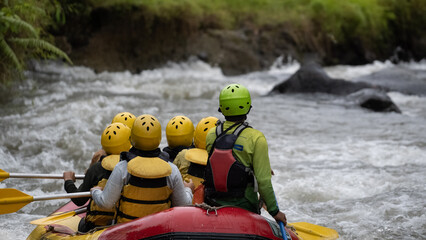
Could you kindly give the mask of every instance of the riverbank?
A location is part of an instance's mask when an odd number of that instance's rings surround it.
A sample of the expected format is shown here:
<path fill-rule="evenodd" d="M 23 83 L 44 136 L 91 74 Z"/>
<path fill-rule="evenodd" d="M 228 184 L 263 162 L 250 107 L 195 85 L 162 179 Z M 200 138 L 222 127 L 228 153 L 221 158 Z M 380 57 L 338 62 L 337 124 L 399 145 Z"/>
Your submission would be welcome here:
<path fill-rule="evenodd" d="M 426 33 L 415 26 L 422 26 L 426 19 L 419 11 L 426 8 L 426 4 L 416 1 L 408 3 L 380 4 L 376 2 L 350 1 L 349 3 L 308 1 L 306 7 L 287 0 L 286 6 L 278 5 L 277 1 L 271 0 L 257 6 L 240 4 L 222 3 L 222 5 L 208 6 L 197 1 L 186 1 L 173 5 L 168 1 L 159 1 L 158 5 L 151 2 L 118 4 L 105 2 L 96 4 L 88 3 L 83 14 L 68 14 L 66 23 L 54 32 L 56 45 L 69 54 L 75 65 L 88 66 L 97 72 L 106 71 L 123 71 L 128 70 L 134 73 L 161 66 L 170 61 L 177 62 L 186 61 L 191 57 L 196 57 L 214 66 L 220 67 L 225 75 L 236 75 L 269 68 L 280 55 L 284 60 L 291 59 L 302 61 L 307 54 L 316 56 L 321 64 L 326 65 L 344 64 L 349 65 L 365 64 L 373 61 L 390 59 L 394 61 L 421 60 L 426 54 Z"/>

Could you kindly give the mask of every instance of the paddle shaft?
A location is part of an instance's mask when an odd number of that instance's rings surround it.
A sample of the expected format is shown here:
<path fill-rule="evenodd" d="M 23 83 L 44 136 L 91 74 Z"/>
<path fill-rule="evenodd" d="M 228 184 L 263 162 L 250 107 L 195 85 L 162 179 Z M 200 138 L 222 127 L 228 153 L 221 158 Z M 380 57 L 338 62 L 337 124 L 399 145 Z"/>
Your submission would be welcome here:
<path fill-rule="evenodd" d="M 8 173 L 8 175 L 3 177 L 6 178 L 36 178 L 53 179 L 63 179 L 63 175 L 61 174 L 35 174 L 17 173 Z M 86 175 L 75 175 L 75 178 L 78 179 L 84 179 L 84 176 Z M 0 178 L 3 178 L 2 173 L 0 173 Z"/>
<path fill-rule="evenodd" d="M 75 198 L 86 197 L 90 197 L 92 193 L 88 192 L 77 192 L 79 193 L 74 193 L 60 194 L 44 196 L 33 196 L 33 201 L 40 201 L 45 200 L 60 199 Z"/>
<path fill-rule="evenodd" d="M 283 238 L 283 240 L 288 240 L 284 224 L 283 222 L 279 221 L 279 224 L 280 228 Z"/>

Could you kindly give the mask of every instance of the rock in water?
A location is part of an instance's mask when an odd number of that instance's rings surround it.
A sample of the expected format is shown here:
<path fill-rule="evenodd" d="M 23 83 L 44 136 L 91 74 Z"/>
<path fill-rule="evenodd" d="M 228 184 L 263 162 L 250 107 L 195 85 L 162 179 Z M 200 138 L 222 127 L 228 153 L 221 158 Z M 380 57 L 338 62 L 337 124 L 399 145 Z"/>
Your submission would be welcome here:
<path fill-rule="evenodd" d="M 331 94 L 339 96 L 348 96 L 348 100 L 349 100 L 364 108 L 379 112 L 401 112 L 399 108 L 394 104 L 383 88 L 363 82 L 352 82 L 341 79 L 334 79 L 328 76 L 319 64 L 311 61 L 302 65 L 301 68 L 288 79 L 277 85 L 272 89 L 270 93 L 322 93 Z"/>

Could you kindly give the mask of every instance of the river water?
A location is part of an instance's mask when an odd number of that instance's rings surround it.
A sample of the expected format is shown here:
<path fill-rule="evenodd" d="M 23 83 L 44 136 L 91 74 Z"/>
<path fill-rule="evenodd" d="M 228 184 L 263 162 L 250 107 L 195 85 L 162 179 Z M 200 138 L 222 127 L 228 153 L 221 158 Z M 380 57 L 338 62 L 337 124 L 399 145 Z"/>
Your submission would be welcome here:
<path fill-rule="evenodd" d="M 264 133 L 268 141 L 271 164 L 274 171 L 273 184 L 280 207 L 286 214 L 289 222 L 303 221 L 335 229 L 339 232 L 341 239 L 426 239 L 426 97 L 390 92 L 389 95 L 401 110 L 402 114 L 372 112 L 346 103 L 345 99 L 322 95 L 283 95 L 265 96 L 273 86 L 287 78 L 299 68 L 299 63 L 274 65 L 270 70 L 232 77 L 224 76 L 220 69 L 198 61 L 189 61 L 181 64 L 171 63 L 164 67 L 135 74 L 127 72 L 109 73 L 97 73 L 86 67 L 69 67 L 54 63 L 35 63 L 35 71 L 27 72 L 28 79 L 20 88 L 10 92 L 0 106 L 0 168 L 11 173 L 61 173 L 67 170 L 73 170 L 78 174 L 84 174 L 93 153 L 100 148 L 100 135 L 116 113 L 128 110 L 137 116 L 146 113 L 156 115 L 163 127 L 163 138 L 160 147 L 166 147 L 164 129 L 169 119 L 176 115 L 186 115 L 196 124 L 202 117 L 213 116 L 223 119 L 218 112 L 218 94 L 221 88 L 230 83 L 241 83 L 249 89 L 252 95 L 253 108 L 247 120 L 250 124 Z M 0 239 L 25 239 L 34 227 L 28 222 L 46 216 L 68 200 L 50 200 L 30 203 L 17 212 L 0 216 Z M 388 62 L 376 62 L 365 66 L 339 66 L 324 68 L 330 76 L 354 81 L 366 75 L 389 69 L 401 68 L 426 82 L 426 62 L 395 65 Z M 6 179 L 0 183 L 0 188 L 14 188 L 33 196 L 64 193 L 62 180 L 34 179 Z"/>

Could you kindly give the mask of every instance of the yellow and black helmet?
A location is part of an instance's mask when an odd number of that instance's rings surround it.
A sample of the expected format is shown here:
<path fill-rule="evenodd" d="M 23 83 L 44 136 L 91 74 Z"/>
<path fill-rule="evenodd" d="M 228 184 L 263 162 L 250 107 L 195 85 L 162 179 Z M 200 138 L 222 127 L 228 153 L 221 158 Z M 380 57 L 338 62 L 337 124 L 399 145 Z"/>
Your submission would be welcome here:
<path fill-rule="evenodd" d="M 166 134 L 168 145 L 170 148 L 174 148 L 178 146 L 183 146 L 187 147 L 191 146 L 193 142 L 194 132 L 194 126 L 192 122 L 188 117 L 184 116 L 174 116 L 168 123 L 166 127 Z"/>
<path fill-rule="evenodd" d="M 215 127 L 219 119 L 215 117 L 207 117 L 200 120 L 195 129 L 194 140 L 195 147 L 203 149 L 207 148 L 206 147 L 206 137 L 208 132 L 211 128 Z"/>
<path fill-rule="evenodd" d="M 146 151 L 157 149 L 161 141 L 161 125 L 159 121 L 153 116 L 148 114 L 144 114 L 137 117 L 134 122 L 133 127 L 131 131 L 131 141 L 133 146 L 138 149 Z"/>
<path fill-rule="evenodd" d="M 131 132 L 130 128 L 122 123 L 112 123 L 105 128 L 101 137 L 101 143 L 102 147 L 108 155 L 114 154 L 112 155 L 120 154 L 120 152 L 127 151 L 131 148 L 131 144 L 130 139 Z"/>
<path fill-rule="evenodd" d="M 122 123 L 131 129 L 136 118 L 132 113 L 128 112 L 121 112 L 114 116 L 114 117 L 111 123 L 121 122 Z"/>

